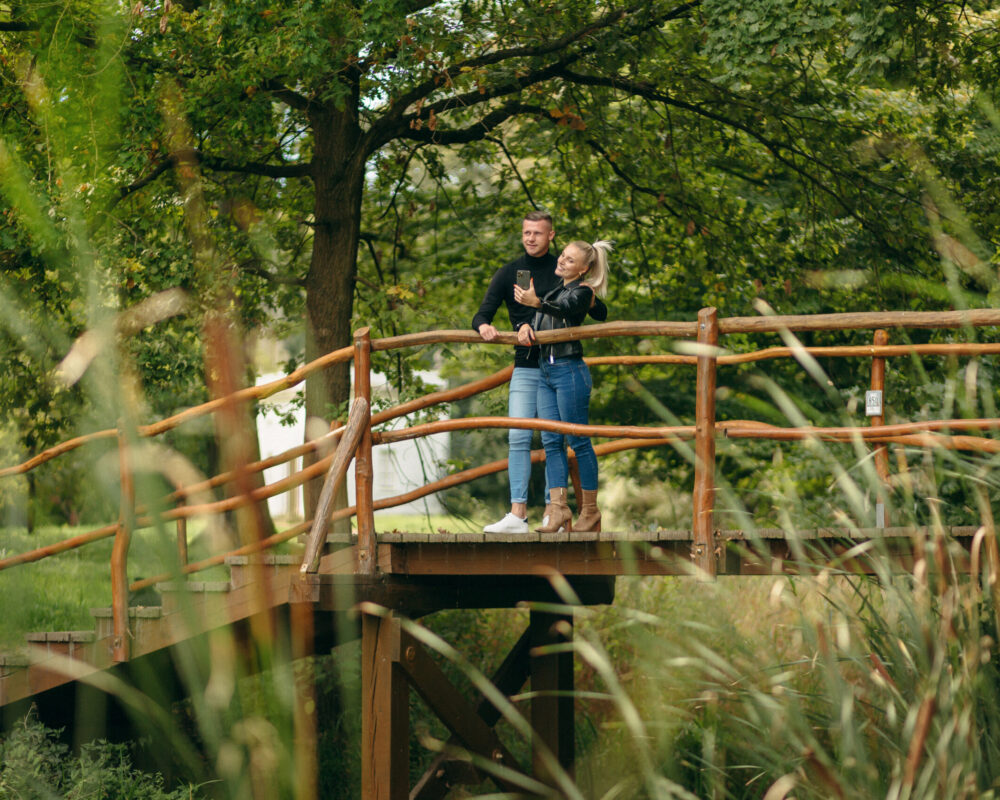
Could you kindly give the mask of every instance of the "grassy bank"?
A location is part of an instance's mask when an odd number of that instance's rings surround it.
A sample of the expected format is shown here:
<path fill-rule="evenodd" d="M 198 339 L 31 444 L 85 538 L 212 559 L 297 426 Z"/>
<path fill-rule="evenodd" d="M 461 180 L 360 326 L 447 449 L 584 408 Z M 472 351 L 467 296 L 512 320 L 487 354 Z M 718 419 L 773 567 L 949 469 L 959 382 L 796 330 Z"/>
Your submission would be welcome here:
<path fill-rule="evenodd" d="M 21 642 L 24 632 L 86 630 L 94 627 L 89 608 L 106 607 L 111 604 L 110 563 L 113 539 L 110 537 L 42 560 L 6 569 L 0 578 L 0 646 Z M 129 546 L 129 580 L 167 573 L 177 569 L 176 528 L 171 524 L 158 529 L 143 529 L 134 534 Z M 4 558 L 63 541 L 98 527 L 51 526 L 40 528 L 30 534 L 23 528 L 0 528 L 0 557 Z M 378 516 L 376 523 L 379 530 L 416 532 L 457 531 L 472 530 L 469 523 L 452 517 L 396 514 Z M 224 550 L 226 546 L 225 534 L 207 529 L 203 523 L 189 526 L 189 560 L 193 562 Z M 226 580 L 229 570 L 221 566 L 198 572 L 194 580 Z M 294 539 L 279 550 L 292 553 L 302 546 Z M 276 522 L 280 531 L 286 527 L 280 520 Z"/>

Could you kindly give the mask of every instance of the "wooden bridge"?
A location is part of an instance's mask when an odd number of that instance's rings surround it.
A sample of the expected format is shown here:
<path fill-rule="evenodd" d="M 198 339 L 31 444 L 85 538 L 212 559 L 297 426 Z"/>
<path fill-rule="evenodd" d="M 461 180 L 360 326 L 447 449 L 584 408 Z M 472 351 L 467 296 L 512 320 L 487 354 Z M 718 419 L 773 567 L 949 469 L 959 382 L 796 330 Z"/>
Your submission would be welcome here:
<path fill-rule="evenodd" d="M 974 571 L 1000 564 L 988 502 L 979 527 L 892 528 L 880 496 L 869 527 L 834 526 L 810 530 L 727 530 L 716 526 L 716 442 L 718 437 L 867 443 L 882 482 L 891 482 L 887 446 L 946 448 L 991 453 L 1000 451 L 999 419 L 948 419 L 886 425 L 880 412 L 865 426 L 838 428 L 778 427 L 751 420 L 717 420 L 715 410 L 717 370 L 769 358 L 794 358 L 807 370 L 819 356 L 870 359 L 872 392 L 883 392 L 886 358 L 979 355 L 1000 353 L 1000 343 L 889 344 L 889 329 L 940 328 L 972 334 L 982 326 L 1000 326 L 1000 311 L 898 312 L 720 319 L 710 307 L 693 322 L 618 322 L 540 334 L 542 342 L 624 336 L 688 341 L 682 352 L 589 358 L 590 365 L 684 364 L 697 373 L 695 415 L 690 424 L 651 427 L 587 425 L 495 417 L 452 419 L 388 431 L 379 426 L 415 411 L 473 396 L 509 381 L 511 370 L 371 414 L 371 351 L 450 343 L 483 343 L 470 331 L 436 331 L 376 340 L 358 330 L 353 346 L 335 351 L 273 383 L 234 392 L 154 424 L 110 429 L 72 439 L 0 472 L 0 477 L 22 474 L 94 440 L 117 439 L 122 504 L 117 522 L 46 547 L 2 558 L 0 570 L 19 567 L 112 537 L 110 606 L 93 610 L 93 630 L 28 633 L 24 646 L 0 656 L 0 705 L 10 718 L 35 702 L 46 720 L 70 725 L 82 692 L 106 692 L 113 682 L 152 672 L 164 698 L 198 690 L 177 679 L 176 647 L 224 628 L 248 649 L 262 638 L 288 638 L 292 658 L 325 651 L 349 637 L 362 637 L 362 796 L 368 800 L 443 797 L 454 784 L 490 776 L 502 790 L 541 794 L 573 774 L 573 661 L 566 644 L 572 637 L 572 606 L 613 603 L 615 577 L 625 575 L 686 575 L 701 579 L 724 575 L 765 575 L 831 568 L 865 573 L 886 560 L 905 570 L 922 558 L 950 558 Z M 544 534 L 376 532 L 374 513 L 506 468 L 506 460 L 480 465 L 392 499 L 373 500 L 372 447 L 402 439 L 486 427 L 550 430 L 599 437 L 598 456 L 633 448 L 665 446 L 684 448 L 692 461 L 695 477 L 690 529 Z M 136 507 L 134 484 L 138 443 L 210 414 L 221 430 L 237 430 L 248 404 L 298 384 L 311 374 L 348 359 L 355 363 L 354 398 L 346 424 L 271 459 L 234 464 L 223 474 L 179 486 L 153 508 Z M 445 608 L 508 608 L 532 603 L 528 626 L 477 705 L 465 700 L 435 663 L 412 620 Z M 187 520 L 244 509 L 261 516 L 268 498 L 323 478 L 314 519 L 267 536 L 262 525 L 239 547 L 193 563 L 187 557 Z M 418 692 L 453 735 L 450 744 L 415 785 L 409 785 L 409 690 Z M 130 583 L 128 555 L 133 530 L 161 523 L 177 524 L 177 568 Z M 519 764 L 494 730 L 506 698 L 528 683 L 531 687 L 532 765 Z M 803 347 L 794 336 L 800 331 L 875 331 L 871 345 Z M 748 333 L 781 335 L 785 345 L 739 353 L 725 350 L 723 336 Z M 264 469 L 311 454 L 314 462 L 270 486 L 252 480 Z M 354 463 L 357 506 L 335 511 L 333 499 Z M 130 607 L 128 594 L 156 586 L 158 605 Z M 198 581 L 198 573 L 223 564 L 229 569 L 226 582 Z M 295 716 L 299 740 L 310 740 L 307 710 Z M 293 555 L 275 553 L 273 548 L 294 539 L 303 543 Z M 514 334 L 502 334 L 498 343 L 513 345 Z M 472 754 L 472 759 L 455 757 L 454 748 Z M 225 500 L 211 493 L 227 487 Z"/>

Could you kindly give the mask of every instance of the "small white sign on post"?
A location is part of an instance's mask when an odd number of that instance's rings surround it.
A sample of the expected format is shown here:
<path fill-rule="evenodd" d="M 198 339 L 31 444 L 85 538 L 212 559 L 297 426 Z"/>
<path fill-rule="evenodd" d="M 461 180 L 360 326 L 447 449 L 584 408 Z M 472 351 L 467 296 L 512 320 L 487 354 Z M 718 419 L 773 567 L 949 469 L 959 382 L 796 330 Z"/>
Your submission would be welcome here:
<path fill-rule="evenodd" d="M 867 416 L 883 416 L 883 392 L 880 390 L 867 390 L 865 397 L 865 408 Z"/>

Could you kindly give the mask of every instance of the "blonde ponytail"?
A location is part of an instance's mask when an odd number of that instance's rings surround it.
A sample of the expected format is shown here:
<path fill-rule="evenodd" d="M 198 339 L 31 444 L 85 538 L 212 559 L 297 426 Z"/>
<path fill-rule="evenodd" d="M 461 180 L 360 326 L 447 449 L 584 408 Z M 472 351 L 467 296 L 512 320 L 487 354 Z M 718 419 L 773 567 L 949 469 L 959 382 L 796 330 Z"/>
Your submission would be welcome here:
<path fill-rule="evenodd" d="M 605 297 L 608 280 L 608 254 L 613 250 L 614 242 L 607 240 L 598 240 L 592 244 L 582 241 L 574 241 L 570 243 L 583 254 L 585 262 L 588 266 L 588 270 L 582 278 L 582 282 L 590 286 L 598 297 Z"/>

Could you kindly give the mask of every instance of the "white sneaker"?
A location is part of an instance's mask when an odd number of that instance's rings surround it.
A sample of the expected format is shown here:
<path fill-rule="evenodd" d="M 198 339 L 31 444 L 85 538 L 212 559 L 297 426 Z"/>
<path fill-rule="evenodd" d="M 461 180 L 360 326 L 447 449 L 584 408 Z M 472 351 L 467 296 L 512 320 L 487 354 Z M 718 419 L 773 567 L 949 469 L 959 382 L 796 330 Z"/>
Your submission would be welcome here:
<path fill-rule="evenodd" d="M 507 513 L 503 519 L 496 523 L 484 527 L 484 532 L 489 533 L 529 533 L 529 527 L 526 519 L 523 519 L 511 513 Z"/>

